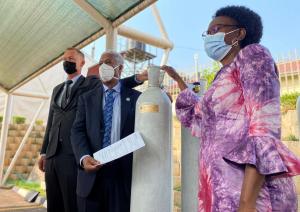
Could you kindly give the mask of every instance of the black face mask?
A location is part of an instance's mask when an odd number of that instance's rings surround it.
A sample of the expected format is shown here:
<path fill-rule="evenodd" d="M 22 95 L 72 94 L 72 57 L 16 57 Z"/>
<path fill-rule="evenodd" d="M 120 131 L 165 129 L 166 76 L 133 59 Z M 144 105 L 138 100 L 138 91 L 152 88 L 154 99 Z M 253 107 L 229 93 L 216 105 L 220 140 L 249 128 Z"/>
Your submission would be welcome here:
<path fill-rule="evenodd" d="M 76 73 L 77 69 L 76 71 L 76 63 L 67 61 L 64 61 L 63 64 L 64 71 L 68 74 L 72 74 Z"/>

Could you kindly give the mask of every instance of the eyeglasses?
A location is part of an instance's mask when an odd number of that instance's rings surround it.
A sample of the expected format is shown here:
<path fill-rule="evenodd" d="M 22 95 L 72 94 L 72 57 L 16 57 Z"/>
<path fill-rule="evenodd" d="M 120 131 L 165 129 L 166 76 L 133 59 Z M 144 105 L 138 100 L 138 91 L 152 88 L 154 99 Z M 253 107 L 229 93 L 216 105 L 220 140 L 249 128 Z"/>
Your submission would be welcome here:
<path fill-rule="evenodd" d="M 239 25 L 235 25 L 223 24 L 217 24 L 213 26 L 212 25 L 211 29 L 208 30 L 203 32 L 202 35 L 203 38 L 207 37 L 205 36 L 216 34 L 218 31 L 219 33 L 219 30 L 225 27 L 239 27 Z"/>

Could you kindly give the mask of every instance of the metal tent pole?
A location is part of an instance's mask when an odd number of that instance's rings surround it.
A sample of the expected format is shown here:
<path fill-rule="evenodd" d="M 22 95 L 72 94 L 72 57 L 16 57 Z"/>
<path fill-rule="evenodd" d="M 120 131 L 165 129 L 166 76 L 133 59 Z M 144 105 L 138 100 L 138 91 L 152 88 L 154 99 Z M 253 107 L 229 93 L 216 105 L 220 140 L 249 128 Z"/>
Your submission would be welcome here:
<path fill-rule="evenodd" d="M 4 114 L 3 118 L 1 134 L 0 141 L 0 182 L 2 182 L 3 174 L 4 163 L 6 146 L 7 142 L 7 138 L 9 126 L 10 121 L 11 117 L 13 102 L 13 97 L 11 94 L 7 94 L 5 98 L 5 103 Z"/>

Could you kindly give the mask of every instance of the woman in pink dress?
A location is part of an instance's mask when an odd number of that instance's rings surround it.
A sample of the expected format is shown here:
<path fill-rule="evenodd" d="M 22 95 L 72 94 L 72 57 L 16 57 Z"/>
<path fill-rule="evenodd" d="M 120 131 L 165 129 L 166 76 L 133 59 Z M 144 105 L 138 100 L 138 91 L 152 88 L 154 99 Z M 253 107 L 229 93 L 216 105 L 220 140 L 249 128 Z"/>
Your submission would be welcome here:
<path fill-rule="evenodd" d="M 221 62 L 223 66 L 216 76 L 211 86 L 201 99 L 188 89 L 184 82 L 172 67 L 166 66 L 161 67 L 178 83 L 181 90 L 176 102 L 176 114 L 183 125 L 190 128 L 193 135 L 200 138 L 201 144 L 199 159 L 199 211 L 211 212 L 232 212 L 236 211 L 243 212 L 253 211 L 266 212 L 272 211 L 289 212 L 297 212 L 297 196 L 295 190 L 295 186 L 291 177 L 300 174 L 300 160 L 293 155 L 280 141 L 280 88 L 277 69 L 269 51 L 259 43 L 262 36 L 262 23 L 260 17 L 254 12 L 247 8 L 238 6 L 229 6 L 218 10 L 210 24 L 207 31 L 203 34 L 206 53 L 213 59 Z"/>

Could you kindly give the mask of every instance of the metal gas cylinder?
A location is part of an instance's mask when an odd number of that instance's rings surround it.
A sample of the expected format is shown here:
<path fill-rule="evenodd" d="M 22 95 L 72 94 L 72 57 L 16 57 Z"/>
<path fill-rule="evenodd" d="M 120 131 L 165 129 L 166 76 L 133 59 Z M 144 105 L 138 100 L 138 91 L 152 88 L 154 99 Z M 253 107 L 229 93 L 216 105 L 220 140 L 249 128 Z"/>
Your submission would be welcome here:
<path fill-rule="evenodd" d="M 296 102 L 296 106 L 297 118 L 297 126 L 298 124 L 297 129 L 298 129 L 298 133 L 297 137 L 300 138 L 300 97 L 299 95 Z"/>
<path fill-rule="evenodd" d="M 172 212 L 172 159 L 172 112 L 170 100 L 164 91 L 160 87 L 161 71 L 159 66 L 150 66 L 148 69 L 148 76 L 149 84 L 147 90 L 141 94 L 137 101 L 136 107 L 135 126 L 135 131 L 140 132 L 145 142 L 146 146 L 134 153 L 133 160 L 132 180 L 131 201 L 131 212 Z"/>
<path fill-rule="evenodd" d="M 181 191 L 181 208 L 182 212 L 198 212 L 198 196 L 199 164 L 198 154 L 199 155 L 200 142 L 199 138 L 192 136 L 190 130 L 182 126 L 181 131 Z M 203 96 L 206 86 L 206 80 L 200 78 L 200 81 L 192 84 L 189 84 L 188 87 L 197 94 L 200 98 Z"/>

